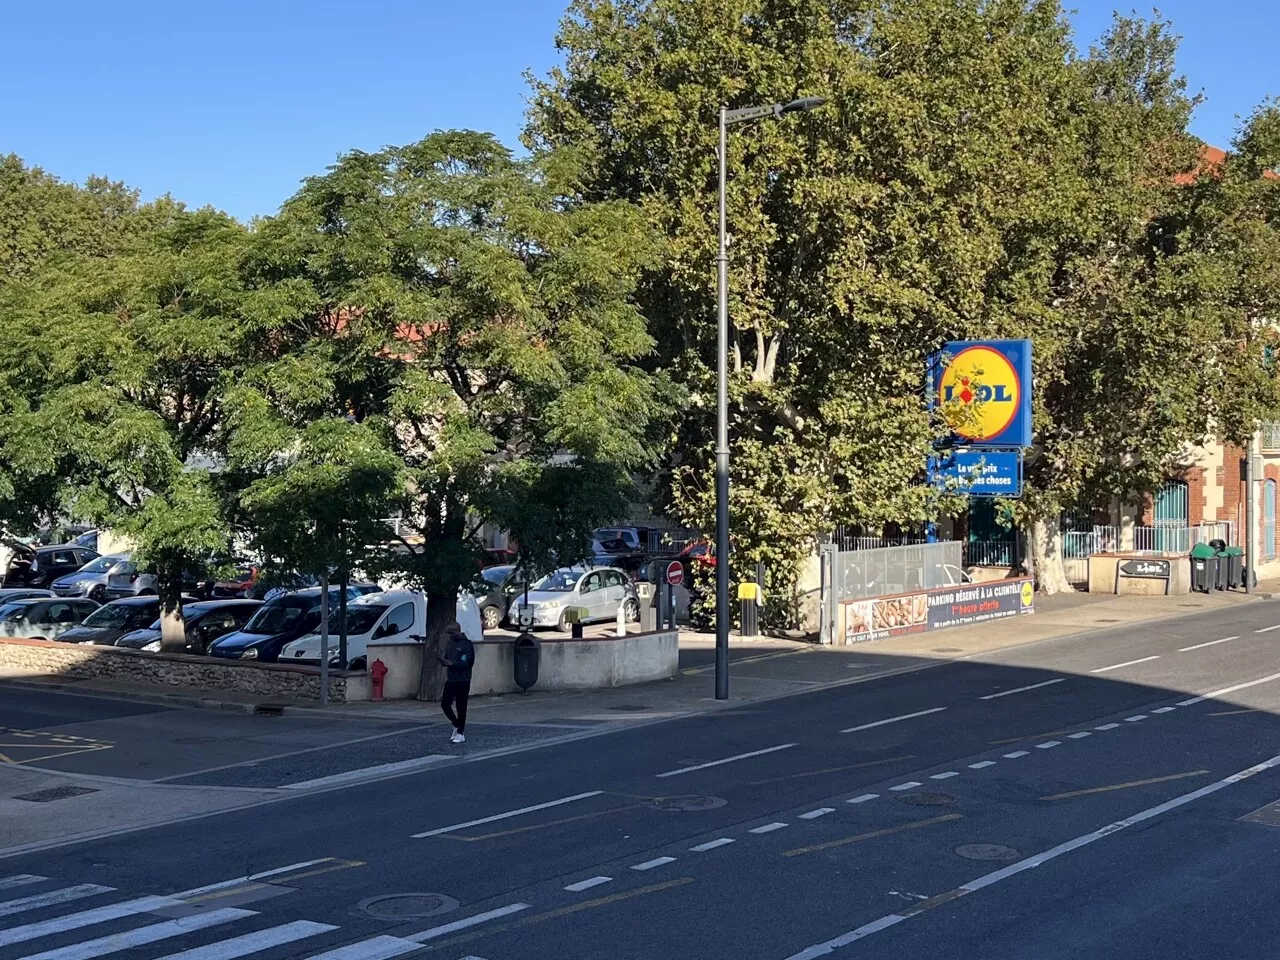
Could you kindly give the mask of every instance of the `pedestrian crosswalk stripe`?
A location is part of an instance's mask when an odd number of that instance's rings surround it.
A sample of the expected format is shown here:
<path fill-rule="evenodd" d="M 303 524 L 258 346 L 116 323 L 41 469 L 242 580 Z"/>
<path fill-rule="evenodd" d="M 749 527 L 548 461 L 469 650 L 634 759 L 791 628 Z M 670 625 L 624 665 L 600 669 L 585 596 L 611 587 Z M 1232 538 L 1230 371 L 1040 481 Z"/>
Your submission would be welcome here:
<path fill-rule="evenodd" d="M 5 890 L 20 886 L 41 882 L 49 879 L 41 876 L 23 874 L 0 878 L 0 890 Z"/>
<path fill-rule="evenodd" d="M 112 892 L 115 888 L 93 884 L 81 884 L 19 899 L 0 902 L 0 918 L 22 912 L 69 902 L 103 893 Z"/>
<path fill-rule="evenodd" d="M 383 935 L 335 949 L 308 958 L 308 960 L 387 960 L 408 952 L 422 949 L 421 943 L 391 936 Z"/>
<path fill-rule="evenodd" d="M 190 933 L 199 930 L 256 915 L 254 911 L 232 908 L 225 908 L 174 920 L 170 920 L 27 956 L 19 960 L 87 960 Z"/>
<path fill-rule="evenodd" d="M 180 901 L 158 896 L 150 896 L 64 916 L 11 928 L 6 930 L 0 929 L 0 947 L 11 945 L 132 915 L 167 907 L 187 906 Z"/>
<path fill-rule="evenodd" d="M 293 942 L 337 929 L 337 926 L 309 921 L 297 921 L 232 938 L 208 945 L 172 954 L 160 960 L 231 960 L 273 947 Z"/>

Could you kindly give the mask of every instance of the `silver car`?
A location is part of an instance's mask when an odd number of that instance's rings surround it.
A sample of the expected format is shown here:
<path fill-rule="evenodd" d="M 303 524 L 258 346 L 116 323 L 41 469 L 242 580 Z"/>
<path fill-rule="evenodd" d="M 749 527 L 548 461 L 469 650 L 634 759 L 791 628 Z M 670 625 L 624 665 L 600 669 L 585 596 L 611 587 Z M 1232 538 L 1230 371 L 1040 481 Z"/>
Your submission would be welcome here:
<path fill-rule="evenodd" d="M 569 630 L 572 622 L 570 610 L 582 610 L 581 622 L 614 620 L 621 606 L 626 622 L 633 623 L 639 619 L 639 604 L 634 586 L 623 570 L 611 567 L 573 567 L 559 569 L 531 586 L 527 594 L 517 594 L 516 618 L 520 626 L 529 628 L 554 627 L 564 632 Z"/>
<path fill-rule="evenodd" d="M 77 626 L 88 616 L 98 609 L 98 604 L 88 599 L 70 598 L 37 598 L 12 601 L 0 606 L 0 635 L 30 639 L 52 640 Z"/>
<path fill-rule="evenodd" d="M 65 574 L 54 581 L 50 586 L 54 594 L 63 597 L 87 597 L 100 603 L 105 601 L 108 576 L 111 569 L 118 564 L 129 560 L 129 556 L 125 554 L 101 556 L 89 562 L 73 573 Z"/>

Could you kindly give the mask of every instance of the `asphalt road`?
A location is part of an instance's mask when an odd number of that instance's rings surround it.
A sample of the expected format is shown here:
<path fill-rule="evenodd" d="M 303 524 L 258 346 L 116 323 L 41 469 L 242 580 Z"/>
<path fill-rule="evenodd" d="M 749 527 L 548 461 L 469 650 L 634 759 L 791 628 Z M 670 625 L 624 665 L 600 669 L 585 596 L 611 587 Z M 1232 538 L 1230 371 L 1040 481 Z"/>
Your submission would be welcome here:
<path fill-rule="evenodd" d="M 1276 957 L 1280 916 L 1271 906 L 1280 836 L 1280 725 L 1280 603 L 1258 602 L 1121 632 L 1085 634 L 1007 650 L 1000 655 L 438 768 L 101 840 L 0 860 L 0 960 L 83 960 L 127 950 L 131 958 L 377 960 L 422 954 L 458 958 L 751 958 L 805 960 L 816 957 L 1059 958 Z"/>

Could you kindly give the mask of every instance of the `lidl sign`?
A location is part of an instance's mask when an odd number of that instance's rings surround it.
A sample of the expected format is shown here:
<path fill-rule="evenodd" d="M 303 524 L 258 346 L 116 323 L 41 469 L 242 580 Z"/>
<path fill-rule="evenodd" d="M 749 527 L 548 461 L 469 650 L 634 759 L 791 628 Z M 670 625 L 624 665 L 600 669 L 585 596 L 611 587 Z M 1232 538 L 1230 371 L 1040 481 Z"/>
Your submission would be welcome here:
<path fill-rule="evenodd" d="M 942 411 L 952 429 L 954 445 L 970 447 L 994 447 L 1013 448 L 1030 446 L 1032 437 L 1031 393 L 1032 388 L 1031 345 L 1030 340 L 951 341 L 931 362 L 931 404 Z"/>

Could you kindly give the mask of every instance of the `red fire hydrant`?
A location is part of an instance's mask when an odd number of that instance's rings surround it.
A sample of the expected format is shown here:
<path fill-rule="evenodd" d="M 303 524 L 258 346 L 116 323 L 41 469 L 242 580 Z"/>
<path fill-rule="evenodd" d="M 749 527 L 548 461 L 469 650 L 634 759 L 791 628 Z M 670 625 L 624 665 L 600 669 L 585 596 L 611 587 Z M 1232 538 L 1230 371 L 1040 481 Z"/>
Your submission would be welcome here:
<path fill-rule="evenodd" d="M 383 701 L 383 697 L 384 679 L 388 671 L 388 669 L 381 659 L 375 659 L 369 671 L 372 687 L 372 701 Z"/>

